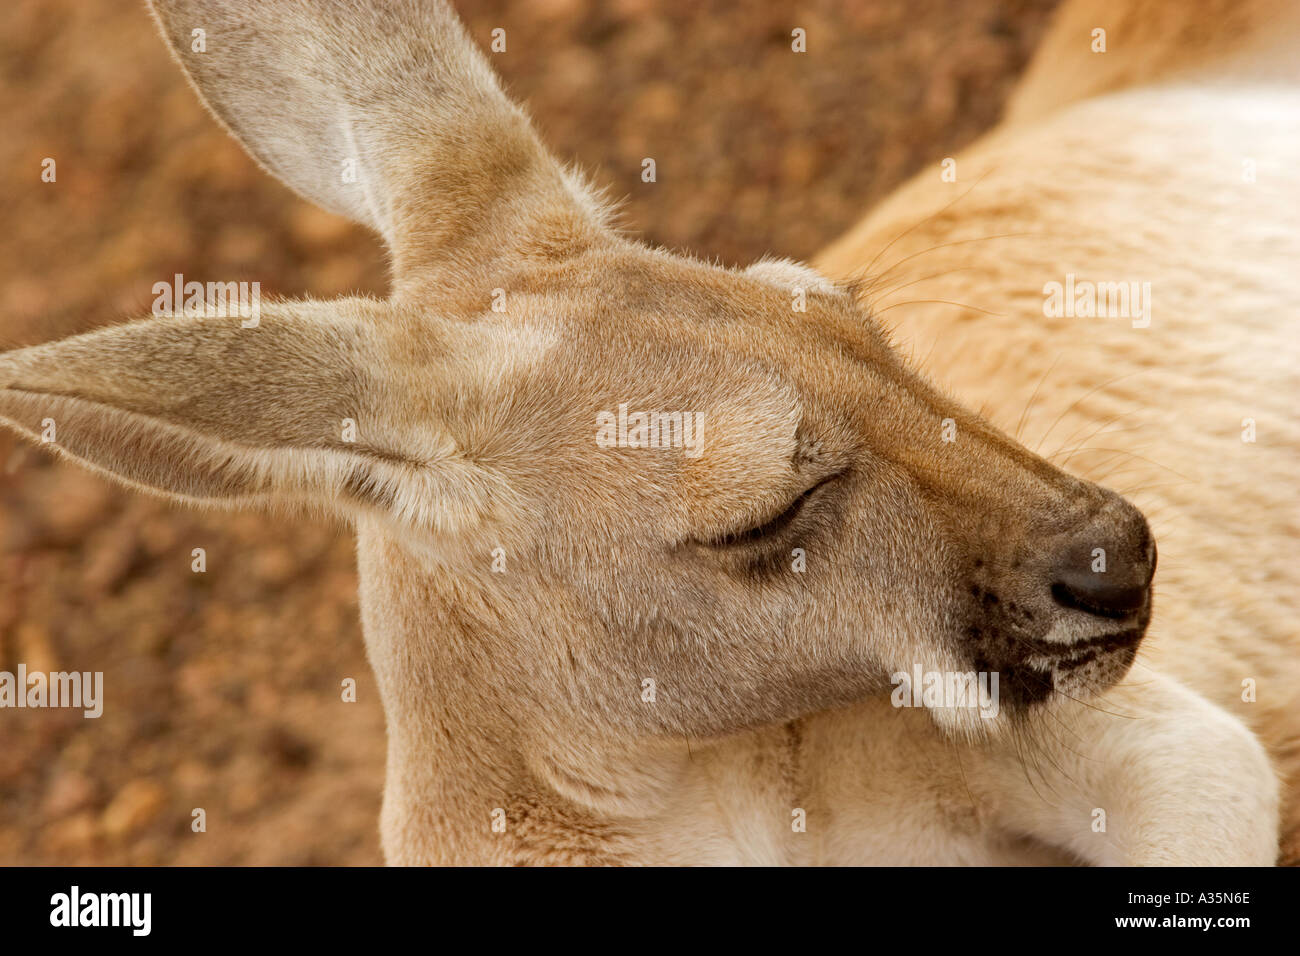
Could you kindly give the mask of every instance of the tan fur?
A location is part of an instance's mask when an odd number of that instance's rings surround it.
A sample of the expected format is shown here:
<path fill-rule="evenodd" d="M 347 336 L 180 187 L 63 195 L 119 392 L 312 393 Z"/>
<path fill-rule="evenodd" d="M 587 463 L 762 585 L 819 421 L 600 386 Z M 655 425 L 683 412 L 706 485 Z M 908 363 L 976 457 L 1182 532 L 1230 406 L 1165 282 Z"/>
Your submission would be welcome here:
<path fill-rule="evenodd" d="M 1132 682 L 1157 671 L 1178 677 L 1259 732 L 1292 788 L 1300 776 L 1300 663 L 1296 623 L 1300 608 L 1300 514 L 1294 497 L 1300 442 L 1294 402 L 1300 391 L 1300 271 L 1300 191 L 1291 172 L 1300 157 L 1300 28 L 1293 3 L 1067 3 L 1013 100 L 1008 122 L 959 157 L 960 183 L 941 184 L 936 173 L 921 174 L 817 260 L 830 275 L 860 275 L 866 262 L 907 229 L 871 269 L 877 286 L 899 291 L 872 297 L 877 311 L 896 319 L 896 336 L 926 360 L 927 371 L 990 417 L 1085 476 L 1106 476 L 1148 513 L 1162 547 L 1155 616 Z M 1103 280 L 1139 278 L 1153 283 L 1152 326 L 1137 330 L 1125 319 L 1048 319 L 1042 314 L 1042 284 L 1070 272 Z M 1300 861 L 1300 801 L 1289 788 L 1282 855 Z M 1109 52 L 1092 55 L 1087 40 L 1092 26 L 1108 27 Z M 1244 418 L 1257 421 L 1258 443 L 1240 441 Z M 1258 681 L 1258 703 L 1243 703 L 1241 681 Z M 1257 165 L 1257 181 L 1242 181 L 1247 158 Z M 920 300 L 945 299 L 997 314 Z"/>
<path fill-rule="evenodd" d="M 1281 177 L 1297 141 L 1290 88 L 1172 86 L 1119 93 L 997 131 L 958 160 L 960 184 L 922 174 L 820 260 L 827 275 L 860 280 L 860 298 L 800 265 L 769 261 L 735 272 L 647 248 L 610 232 L 599 203 L 545 152 L 442 3 L 158 2 L 161 27 L 205 101 L 262 163 L 305 195 L 380 231 L 394 254 L 393 298 L 271 305 L 253 330 L 228 319 L 156 318 L 0 356 L 0 419 L 34 438 L 54 418 L 59 452 L 153 493 L 222 507 L 281 502 L 339 513 L 356 523 L 366 643 L 388 715 L 389 767 L 381 830 L 390 863 L 533 863 L 1269 863 L 1277 853 L 1277 780 L 1248 722 L 1287 769 L 1295 754 L 1295 510 L 1285 493 L 1300 445 L 1285 402 L 1298 383 L 1284 324 L 1294 295 L 1294 188 Z M 1134 451 L 1186 477 L 1182 486 L 1138 486 L 1134 500 L 1151 507 L 1162 552 L 1152 641 L 1125 678 L 1145 610 L 1122 648 L 1082 655 L 1115 626 L 1054 601 L 1048 589 L 1062 554 L 1105 540 L 1119 569 L 1150 561 L 1144 521 L 1124 500 L 1037 457 L 1005 434 L 1042 378 L 1023 437 L 1049 433 L 1066 450 L 1118 414 L 1151 418 L 1148 431 L 1104 433 L 1106 448 Z M 1150 279 L 1159 290 L 1153 325 L 1042 318 L 1042 284 L 1069 271 Z M 889 675 L 900 670 L 968 671 L 980 663 L 1008 676 L 1006 712 L 987 722 L 959 710 L 892 708 Z M 619 407 L 703 414 L 701 453 L 598 446 L 597 413 Z M 906 366 L 879 327 L 896 323 L 936 377 L 965 400 L 993 399 L 985 421 Z M 1261 176 L 1249 190 L 1234 179 L 1249 146 Z M 1241 678 L 1258 680 L 1259 704 L 1240 703 Z M 208 53 L 190 53 L 191 27 L 208 30 Z M 1245 416 L 1259 422 L 1257 445 L 1236 438 Z M 343 418 L 358 423 L 355 443 L 340 437 Z"/>

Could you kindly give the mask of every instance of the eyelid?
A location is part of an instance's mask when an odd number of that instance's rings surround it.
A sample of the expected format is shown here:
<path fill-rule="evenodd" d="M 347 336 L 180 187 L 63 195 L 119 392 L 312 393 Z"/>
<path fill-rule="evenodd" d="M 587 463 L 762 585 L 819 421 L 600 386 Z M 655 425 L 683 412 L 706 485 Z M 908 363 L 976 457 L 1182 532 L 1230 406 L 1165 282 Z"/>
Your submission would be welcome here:
<path fill-rule="evenodd" d="M 706 542 L 715 547 L 727 547 L 754 542 L 775 534 L 787 527 L 798 517 L 804 506 L 817 491 L 841 475 L 842 471 L 821 478 L 798 495 L 778 514 L 758 525 L 736 532 L 731 532 Z"/>

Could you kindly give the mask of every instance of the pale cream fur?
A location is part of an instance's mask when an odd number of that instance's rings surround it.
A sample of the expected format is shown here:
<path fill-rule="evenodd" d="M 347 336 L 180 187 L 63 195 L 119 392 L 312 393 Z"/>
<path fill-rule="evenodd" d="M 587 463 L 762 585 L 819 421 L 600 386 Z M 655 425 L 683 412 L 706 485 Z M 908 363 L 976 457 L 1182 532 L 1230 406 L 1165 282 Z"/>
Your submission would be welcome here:
<path fill-rule="evenodd" d="M 1255 78 L 1243 65 L 1254 42 L 1273 50 L 1284 40 L 1266 23 L 1235 15 L 1228 80 L 1202 57 L 1153 55 L 1171 34 L 1142 27 L 1144 5 L 1068 5 L 1010 114 L 1013 119 L 957 158 L 958 182 L 926 170 L 818 260 L 837 286 L 803 265 L 766 261 L 742 272 L 707 265 L 630 242 L 609 230 L 601 204 L 542 148 L 443 3 L 159 2 L 162 30 L 205 101 L 266 167 L 326 207 L 373 226 L 389 242 L 396 290 L 389 301 L 341 300 L 265 307 L 257 329 L 234 319 L 155 318 L 0 356 L 0 419 L 34 438 L 52 417 L 59 431 L 55 447 L 137 488 L 222 507 L 286 503 L 341 514 L 356 523 L 367 650 L 385 702 L 390 764 L 380 825 L 390 863 L 1023 863 L 1270 864 L 1278 854 L 1279 774 L 1295 770 L 1298 731 L 1296 203 L 1300 143 L 1290 59 L 1264 56 Z M 1105 475 L 1148 511 L 1161 547 L 1155 619 L 1130 672 L 1124 654 L 1101 653 L 1094 667 L 1057 667 L 1109 625 L 1047 597 L 1051 563 L 1061 550 L 1096 535 L 1142 562 L 1144 523 L 1115 495 L 1044 462 L 987 423 L 1064 453 L 1058 463 L 1085 477 Z M 1019 672 L 1031 637 L 1051 672 L 1052 693 L 989 721 L 937 709 L 891 707 L 889 674 L 912 668 L 969 671 L 977 659 Z M 595 414 L 624 403 L 704 414 L 702 454 L 603 448 L 595 443 Z M 1153 320 L 1049 319 L 1043 315 L 1043 283 L 1074 274 L 1153 283 Z M 1090 41 L 1078 24 L 1109 25 L 1109 45 L 1143 42 L 1154 61 L 1180 67 L 1117 73 L 1063 89 L 1048 59 Z M 889 347 L 886 324 L 932 376 L 970 404 L 987 403 L 986 422 L 935 389 Z M 767 522 L 816 485 L 790 524 L 757 540 L 727 538 Z M 191 29 L 207 30 L 208 52 L 191 52 Z M 1242 418 L 1254 418 L 1259 440 L 1239 441 Z M 1257 682 L 1258 703 L 1242 702 L 1242 679 Z M 1008 623 L 1012 600 L 1036 623 Z M 1242 159 L 1254 159 L 1257 181 L 1242 183 Z M 795 573 L 788 552 L 805 551 L 807 568 Z M 359 438 L 342 438 L 341 420 L 354 419 Z"/>

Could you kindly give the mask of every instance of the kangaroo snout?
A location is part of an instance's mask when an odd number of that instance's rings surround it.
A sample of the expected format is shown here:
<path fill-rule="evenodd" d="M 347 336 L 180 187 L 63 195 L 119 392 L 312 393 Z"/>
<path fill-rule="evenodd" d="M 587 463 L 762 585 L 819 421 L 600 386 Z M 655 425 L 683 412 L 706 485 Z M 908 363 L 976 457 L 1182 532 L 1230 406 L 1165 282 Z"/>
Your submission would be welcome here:
<path fill-rule="evenodd" d="M 1154 539 L 1143 513 L 1119 495 L 1089 483 L 1064 478 L 1053 486 L 1053 494 L 1033 509 L 1038 516 L 1018 525 L 1011 518 L 982 529 L 981 552 L 962 579 L 962 643 L 979 670 L 999 671 L 1004 695 L 1013 707 L 1047 700 L 1055 693 L 1084 697 L 1115 684 L 1130 668 L 1151 616 L 1156 550 Z"/>
<path fill-rule="evenodd" d="M 1120 497 L 1115 496 L 1062 544 L 1049 565 L 1050 593 L 1058 606 L 1108 619 L 1117 620 L 1140 614 L 1149 604 L 1156 562 L 1156 546 L 1145 518 L 1137 509 Z"/>

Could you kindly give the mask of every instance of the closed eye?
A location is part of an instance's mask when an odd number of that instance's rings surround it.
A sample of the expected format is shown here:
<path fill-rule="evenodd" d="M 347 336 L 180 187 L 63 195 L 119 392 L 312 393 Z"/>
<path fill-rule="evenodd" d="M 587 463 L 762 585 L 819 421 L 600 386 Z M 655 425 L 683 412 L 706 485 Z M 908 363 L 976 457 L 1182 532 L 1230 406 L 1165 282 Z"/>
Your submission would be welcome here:
<path fill-rule="evenodd" d="M 835 474 L 822 479 L 797 496 L 783 511 L 771 519 L 759 525 L 740 531 L 728 533 L 707 542 L 709 545 L 720 548 L 732 547 L 755 543 L 769 537 L 777 535 L 792 525 L 802 512 L 807 504 L 819 490 L 839 476 Z"/>

